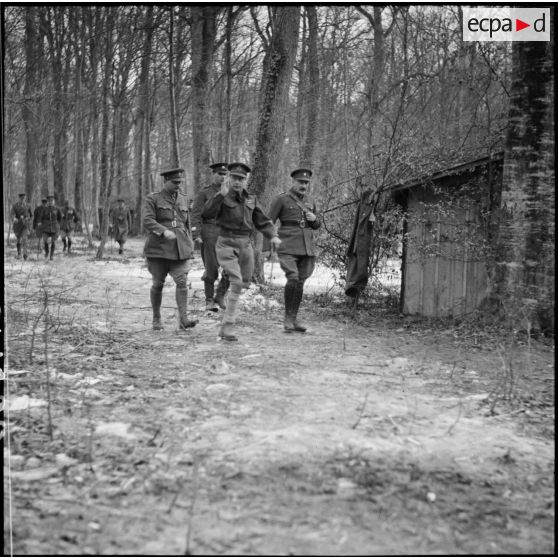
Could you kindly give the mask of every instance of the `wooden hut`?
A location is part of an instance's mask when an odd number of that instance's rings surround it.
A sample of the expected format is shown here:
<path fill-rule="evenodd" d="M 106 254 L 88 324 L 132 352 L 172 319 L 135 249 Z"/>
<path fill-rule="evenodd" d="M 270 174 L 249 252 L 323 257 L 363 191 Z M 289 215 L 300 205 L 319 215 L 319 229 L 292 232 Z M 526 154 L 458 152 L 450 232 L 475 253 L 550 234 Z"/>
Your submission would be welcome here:
<path fill-rule="evenodd" d="M 477 309 L 489 295 L 491 287 L 490 273 L 494 247 L 494 209 L 499 206 L 502 180 L 503 154 L 495 155 L 460 164 L 418 179 L 395 185 L 391 189 L 394 200 L 403 207 L 406 215 L 403 226 L 402 275 L 400 309 L 403 314 L 416 314 L 429 317 L 458 317 Z"/>

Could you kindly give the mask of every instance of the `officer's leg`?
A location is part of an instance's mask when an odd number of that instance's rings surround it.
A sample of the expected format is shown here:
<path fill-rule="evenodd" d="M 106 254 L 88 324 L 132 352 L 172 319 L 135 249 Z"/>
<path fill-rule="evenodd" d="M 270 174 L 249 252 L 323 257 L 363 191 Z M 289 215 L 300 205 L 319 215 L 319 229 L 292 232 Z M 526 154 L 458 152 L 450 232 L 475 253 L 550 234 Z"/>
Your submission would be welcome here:
<path fill-rule="evenodd" d="M 19 233 L 16 233 L 16 239 L 17 259 L 20 259 L 21 257 L 21 237 Z"/>
<path fill-rule="evenodd" d="M 218 311 L 218 309 L 214 299 L 214 284 L 218 276 L 218 270 L 219 266 L 215 251 L 215 245 L 216 239 L 208 238 L 204 238 L 202 245 L 202 261 L 203 259 L 205 269 L 203 277 L 204 285 L 204 291 L 206 303 L 206 310 L 213 311 Z"/>
<path fill-rule="evenodd" d="M 25 229 L 22 233 L 21 243 L 23 256 L 24 260 L 26 260 L 28 256 L 27 247 L 28 235 L 28 231 L 29 230 Z"/>
<path fill-rule="evenodd" d="M 288 254 L 280 254 L 278 255 L 281 268 L 285 274 L 287 281 L 285 285 L 284 292 L 285 315 L 284 320 L 284 331 L 289 332 L 295 331 L 294 321 L 296 316 L 294 307 L 297 287 L 299 278 L 297 262 L 295 256 Z"/>
<path fill-rule="evenodd" d="M 51 239 L 50 250 L 50 261 L 51 259 L 52 261 L 55 248 L 55 243 L 56 235 L 54 234 L 52 234 L 50 238 Z"/>
<path fill-rule="evenodd" d="M 154 330 L 160 330 L 164 328 L 161 320 L 161 313 L 162 295 L 166 274 L 167 276 L 167 265 L 164 260 L 157 258 L 147 258 L 147 267 L 152 276 L 152 285 L 150 291 L 150 298 L 153 315 L 153 321 L 152 325 Z"/>
<path fill-rule="evenodd" d="M 236 313 L 238 301 L 242 290 L 243 281 L 241 269 L 239 263 L 239 244 L 242 240 L 225 237 L 219 237 L 216 243 L 216 252 L 218 263 L 226 273 L 230 281 L 230 291 L 220 330 L 219 335 L 223 340 L 234 341 L 238 339 L 233 332 L 233 325 L 236 320 Z"/>
<path fill-rule="evenodd" d="M 43 239 L 43 243 L 45 255 L 45 258 L 48 258 L 49 252 L 49 235 L 46 233 L 44 233 L 42 237 Z"/>
<path fill-rule="evenodd" d="M 65 252 L 67 247 L 67 242 L 66 238 L 67 234 L 66 231 L 62 231 L 61 234 L 61 236 L 63 244 L 63 252 Z"/>
<path fill-rule="evenodd" d="M 175 293 L 179 316 L 179 329 L 187 329 L 195 326 L 198 320 L 188 320 L 188 273 L 191 267 L 191 260 L 179 260 L 177 261 L 170 261 L 169 266 L 169 272 L 173 279 L 176 286 Z"/>
<path fill-rule="evenodd" d="M 69 255 L 71 252 L 72 241 L 71 236 L 71 231 L 70 231 L 68 232 L 67 233 L 67 251 Z"/>
<path fill-rule="evenodd" d="M 239 261 L 243 282 L 243 288 L 249 288 L 254 272 L 254 253 L 252 244 L 249 238 L 242 238 L 239 244 L 240 249 L 239 252 Z"/>
<path fill-rule="evenodd" d="M 315 257 L 311 256 L 303 256 L 298 258 L 297 265 L 299 274 L 293 299 L 293 314 L 294 318 L 293 321 L 295 331 L 300 332 L 305 332 L 307 328 L 301 324 L 297 317 L 303 294 L 304 284 L 307 278 L 311 276 L 313 272 L 315 264 Z"/>

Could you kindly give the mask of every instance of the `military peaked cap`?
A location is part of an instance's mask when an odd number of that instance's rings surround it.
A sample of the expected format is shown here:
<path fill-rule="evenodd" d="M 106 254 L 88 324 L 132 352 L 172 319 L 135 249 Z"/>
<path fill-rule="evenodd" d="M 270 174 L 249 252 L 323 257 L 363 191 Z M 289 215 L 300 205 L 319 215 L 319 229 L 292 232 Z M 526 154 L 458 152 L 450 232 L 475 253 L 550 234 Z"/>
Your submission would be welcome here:
<path fill-rule="evenodd" d="M 174 168 L 163 171 L 159 174 L 166 180 L 170 180 L 183 178 L 184 176 L 184 169 L 182 168 Z"/>
<path fill-rule="evenodd" d="M 115 201 L 120 202 L 124 202 L 126 201 L 122 198 L 119 198 Z"/>
<path fill-rule="evenodd" d="M 291 177 L 294 179 L 308 182 L 313 174 L 311 170 L 306 168 L 300 168 L 295 170 L 291 173 Z"/>
<path fill-rule="evenodd" d="M 215 173 L 227 173 L 228 168 L 227 167 L 227 163 L 217 163 L 210 165 L 210 169 Z"/>
<path fill-rule="evenodd" d="M 21 197 L 25 197 L 26 195 L 26 193 L 19 193 L 18 195 L 21 199 Z"/>
<path fill-rule="evenodd" d="M 48 194 L 50 195 L 47 195 L 47 199 L 53 199 L 56 197 L 52 194 Z"/>
<path fill-rule="evenodd" d="M 236 162 L 228 165 L 228 169 L 231 175 L 238 176 L 243 178 L 247 178 L 247 174 L 251 172 L 251 170 L 249 166 L 243 163 Z"/>
<path fill-rule="evenodd" d="M 42 202 L 46 202 L 47 201 L 47 197 L 43 197 L 41 200 Z"/>

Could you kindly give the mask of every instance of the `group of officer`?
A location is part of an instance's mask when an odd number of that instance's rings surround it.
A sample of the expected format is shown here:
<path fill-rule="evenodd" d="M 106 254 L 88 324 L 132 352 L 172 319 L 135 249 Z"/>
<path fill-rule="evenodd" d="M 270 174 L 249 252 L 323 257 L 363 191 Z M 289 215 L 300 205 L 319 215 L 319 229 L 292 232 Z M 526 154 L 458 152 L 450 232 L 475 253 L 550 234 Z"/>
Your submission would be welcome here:
<path fill-rule="evenodd" d="M 74 208 L 70 207 L 69 203 L 66 199 L 62 208 L 56 207 L 54 195 L 48 195 L 42 199 L 42 204 L 36 207 L 33 213 L 27 199 L 26 193 L 20 193 L 18 201 L 12 207 L 13 230 L 16 237 L 17 258 L 19 259 L 23 256 L 24 261 L 28 258 L 28 238 L 32 228 L 39 240 L 39 247 L 42 240 L 45 258 L 53 259 L 55 250 L 55 244 L 59 234 L 63 242 L 63 250 L 70 254 L 72 243 L 72 234 L 79 219 L 78 215 Z"/>
<path fill-rule="evenodd" d="M 198 192 L 193 205 L 191 221 L 189 216 L 187 200 L 180 188 L 184 180 L 184 168 L 174 168 L 162 172 L 163 186 L 162 191 L 149 194 L 145 199 L 143 224 L 148 232 L 144 253 L 152 279 L 150 295 L 153 314 L 153 329 L 163 329 L 160 310 L 165 279 L 169 273 L 176 284 L 175 296 L 179 313 L 179 329 L 187 329 L 195 326 L 197 322 L 188 318 L 188 273 L 191 267 L 195 241 L 200 247 L 205 270 L 203 276 L 206 310 L 214 312 L 224 310 L 218 337 L 227 341 L 237 341 L 234 327 L 241 290 L 249 286 L 254 270 L 254 253 L 250 237 L 255 228 L 268 239 L 272 251 L 276 251 L 282 269 L 287 279 L 284 291 L 285 314 L 283 331 L 303 333 L 307 330 L 297 317 L 303 294 L 304 283 L 313 273 L 316 255 L 312 232 L 321 226 L 314 202 L 306 195 L 313 171 L 306 168 L 298 168 L 291 173 L 292 183 L 288 191 L 277 196 L 272 202 L 269 214 L 265 213 L 258 203 L 255 196 L 248 193 L 246 186 L 250 167 L 242 162 L 211 164 L 212 182 Z"/>

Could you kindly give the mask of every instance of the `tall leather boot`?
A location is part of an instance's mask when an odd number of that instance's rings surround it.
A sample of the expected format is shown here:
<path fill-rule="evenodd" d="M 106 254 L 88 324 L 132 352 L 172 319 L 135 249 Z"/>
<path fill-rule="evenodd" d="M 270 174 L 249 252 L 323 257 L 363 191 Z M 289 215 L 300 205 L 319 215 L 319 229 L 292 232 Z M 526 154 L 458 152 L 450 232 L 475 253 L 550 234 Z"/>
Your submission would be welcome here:
<path fill-rule="evenodd" d="M 16 243 L 17 253 L 17 259 L 20 259 L 21 257 L 21 243 L 17 242 L 19 243 Z"/>
<path fill-rule="evenodd" d="M 298 281 L 295 286 L 293 300 L 292 305 L 293 319 L 294 331 L 302 333 L 308 329 L 300 323 L 297 317 L 303 294 L 303 288 L 304 282 Z"/>
<path fill-rule="evenodd" d="M 230 282 L 226 274 L 222 273 L 219 281 L 217 287 L 216 292 L 214 298 L 215 303 L 222 309 L 225 310 L 226 308 L 225 297 L 226 293 L 230 286 Z"/>
<path fill-rule="evenodd" d="M 214 300 L 214 283 L 208 279 L 204 279 L 204 290 L 206 305 L 205 309 L 208 311 L 217 312 L 218 308 Z"/>
<path fill-rule="evenodd" d="M 177 305 L 179 313 L 179 329 L 182 330 L 190 328 L 195 326 L 198 320 L 189 320 L 187 316 L 188 312 L 188 289 L 183 287 L 181 288 L 177 287 L 175 292 Z"/>
<path fill-rule="evenodd" d="M 285 308 L 284 327 L 284 331 L 289 333 L 295 331 L 294 319 L 295 319 L 294 311 L 293 307 L 296 287 L 296 282 L 288 280 L 285 286 L 284 291 L 284 302 Z"/>
<path fill-rule="evenodd" d="M 63 243 L 63 252 L 65 252 L 67 247 L 67 243 L 66 238 L 64 238 L 62 239 Z"/>
<path fill-rule="evenodd" d="M 53 240 L 51 243 L 50 250 L 50 260 L 53 260 L 53 256 L 55 248 L 55 244 Z"/>
<path fill-rule="evenodd" d="M 71 239 L 68 238 L 67 243 L 67 251 L 69 255 L 71 252 L 71 246 L 72 244 Z"/>
<path fill-rule="evenodd" d="M 162 300 L 162 288 L 159 289 L 152 286 L 150 292 L 150 297 L 153 314 L 153 319 L 152 326 L 154 330 L 163 330 L 163 325 L 161 319 L 161 314 L 160 312 Z"/>
<path fill-rule="evenodd" d="M 48 242 L 44 242 L 44 246 L 45 258 L 48 258 L 49 254 L 49 246 Z"/>

